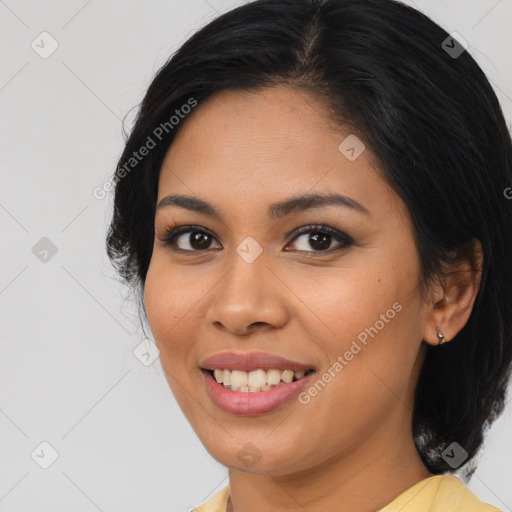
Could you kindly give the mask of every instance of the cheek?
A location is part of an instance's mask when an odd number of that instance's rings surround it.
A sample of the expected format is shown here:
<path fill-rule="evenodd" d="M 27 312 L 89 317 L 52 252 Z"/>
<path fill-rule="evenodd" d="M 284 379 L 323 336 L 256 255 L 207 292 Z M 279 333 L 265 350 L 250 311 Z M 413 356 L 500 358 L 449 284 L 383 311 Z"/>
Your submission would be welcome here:
<path fill-rule="evenodd" d="M 201 375 L 193 363 L 192 351 L 195 344 L 191 342 L 190 335 L 194 330 L 190 323 L 193 318 L 193 306 L 197 301 L 190 284 L 186 285 L 183 280 L 175 279 L 175 274 L 170 266 L 157 257 L 152 260 L 147 273 L 144 290 L 144 297 L 148 322 L 156 344 L 160 351 L 160 363 L 171 390 L 183 412 L 188 418 L 190 406 L 195 402 L 190 398 L 191 388 L 195 390 L 197 386 L 192 387 L 188 384 L 192 375 L 197 380 Z"/>
<path fill-rule="evenodd" d="M 169 289 L 166 285 L 165 277 L 158 269 L 158 265 L 154 263 L 154 258 L 149 265 L 145 283 L 144 292 L 145 307 L 148 320 L 153 335 L 157 344 L 171 321 L 169 317 L 175 311 L 173 307 Z"/>
<path fill-rule="evenodd" d="M 401 282 L 397 282 L 398 277 L 392 274 L 376 262 L 371 265 L 351 266 L 346 270 L 338 268 L 322 275 L 316 275 L 314 279 L 302 278 L 302 288 L 308 291 L 303 293 L 304 303 L 312 314 L 301 314 L 303 319 L 308 319 L 310 330 L 315 322 L 321 330 L 327 340 L 332 339 L 332 348 L 340 348 L 359 334 L 377 322 L 381 325 L 380 315 L 385 315 L 385 320 L 395 317 L 396 311 L 393 307 L 394 303 L 403 301 L 406 293 Z"/>
<path fill-rule="evenodd" d="M 187 323 L 188 319 L 187 313 L 197 301 L 194 285 L 195 280 L 182 271 L 178 272 L 173 271 L 173 267 L 164 261 L 158 254 L 152 258 L 146 277 L 144 292 L 146 311 L 151 329 L 156 341 L 163 342 L 168 338 L 172 338 L 174 333 Z"/>
<path fill-rule="evenodd" d="M 371 264 L 346 265 L 350 270 L 337 269 L 335 273 L 320 277 L 317 286 L 309 286 L 308 305 L 315 316 L 308 315 L 311 319 L 307 329 L 313 333 L 313 323 L 322 327 L 322 348 L 326 356 L 326 363 L 331 366 L 341 355 L 343 368 L 336 375 L 345 375 L 338 382 L 348 379 L 342 384 L 359 396 L 365 389 L 374 396 L 375 386 L 385 388 L 379 381 L 379 376 L 394 389 L 404 389 L 417 354 L 421 337 L 419 327 L 421 320 L 421 304 L 417 289 L 417 270 L 414 249 L 402 248 L 401 257 L 395 253 L 380 251 L 380 257 L 371 257 Z"/>
<path fill-rule="evenodd" d="M 191 290 L 183 287 L 182 283 L 173 278 L 173 273 L 169 267 L 161 264 L 158 258 L 153 258 L 151 262 L 147 273 L 144 290 L 145 307 L 149 325 L 155 341 L 161 353 L 161 358 L 165 369 L 169 369 L 173 362 L 181 361 L 185 356 L 179 342 L 184 338 L 178 334 L 187 328 L 187 312 L 191 307 L 189 298 Z M 169 358 L 170 351 L 174 357 Z"/>

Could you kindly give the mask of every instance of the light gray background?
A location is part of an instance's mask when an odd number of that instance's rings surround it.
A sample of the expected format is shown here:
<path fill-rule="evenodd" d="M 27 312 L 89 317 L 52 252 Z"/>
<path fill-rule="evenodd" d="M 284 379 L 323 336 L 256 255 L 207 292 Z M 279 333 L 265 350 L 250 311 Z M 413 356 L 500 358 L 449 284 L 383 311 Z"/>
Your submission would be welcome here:
<path fill-rule="evenodd" d="M 1 246 L 0 283 L 1 344 L 0 371 L 0 508 L 1 512 L 118 511 L 181 511 L 201 503 L 227 484 L 227 471 L 209 456 L 182 415 L 168 387 L 158 359 L 150 367 L 143 364 L 132 354 L 143 338 L 136 315 L 105 256 L 104 237 L 112 206 L 112 196 L 98 201 L 91 192 L 109 178 L 122 149 L 121 118 L 139 103 L 156 70 L 187 37 L 209 20 L 243 1 L 213 0 L 160 1 L 108 0 L 0 0 L 0 28 L 2 52 L 0 71 L 0 156 L 1 168 L 0 211 Z M 440 1 L 409 1 L 450 31 L 458 31 L 470 44 L 469 50 L 491 79 L 509 121 L 512 113 L 512 0 Z M 512 402 L 508 402 L 506 412 L 489 432 L 478 471 L 468 485 L 481 499 L 508 511 L 512 510 Z M 44 60 L 30 46 L 43 30 L 49 32 L 59 45 L 57 51 Z M 58 253 L 42 263 L 31 250 L 42 237 L 50 238 Z M 36 463 L 50 462 L 51 450 L 39 444 L 45 440 L 59 453 L 56 461 L 46 470 Z"/>

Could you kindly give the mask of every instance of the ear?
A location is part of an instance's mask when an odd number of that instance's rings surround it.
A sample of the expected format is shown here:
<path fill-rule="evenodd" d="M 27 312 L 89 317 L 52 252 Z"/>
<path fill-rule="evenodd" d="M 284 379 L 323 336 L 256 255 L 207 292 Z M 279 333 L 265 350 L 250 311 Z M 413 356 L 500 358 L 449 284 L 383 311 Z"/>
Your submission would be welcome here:
<path fill-rule="evenodd" d="M 438 345 L 440 341 L 437 334 L 440 330 L 446 341 L 450 341 L 462 329 L 469 319 L 480 285 L 482 273 L 483 259 L 483 251 L 479 239 L 474 238 L 453 254 L 457 259 L 455 263 L 449 266 L 444 265 L 444 273 L 439 282 L 431 290 L 431 299 L 423 333 L 423 340 L 432 345 Z"/>

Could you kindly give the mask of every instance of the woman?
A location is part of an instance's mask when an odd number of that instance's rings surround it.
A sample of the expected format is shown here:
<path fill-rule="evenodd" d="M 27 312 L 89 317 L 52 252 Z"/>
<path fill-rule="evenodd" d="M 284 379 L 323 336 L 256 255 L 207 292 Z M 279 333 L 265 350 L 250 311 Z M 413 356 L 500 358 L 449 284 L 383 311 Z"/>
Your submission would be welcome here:
<path fill-rule="evenodd" d="M 229 484 L 197 510 L 247 512 L 259 510 L 416 511 L 470 512 L 499 510 L 483 503 L 451 472 L 462 470 L 471 477 L 484 431 L 502 411 L 512 356 L 512 203 L 505 195 L 512 185 L 512 144 L 500 106 L 485 76 L 462 44 L 418 11 L 389 0 L 259 0 L 225 13 L 190 38 L 156 75 L 145 97 L 116 171 L 115 206 L 107 243 L 108 254 L 122 276 L 133 286 L 160 352 L 162 368 L 180 407 L 209 453 L 229 469 Z"/>

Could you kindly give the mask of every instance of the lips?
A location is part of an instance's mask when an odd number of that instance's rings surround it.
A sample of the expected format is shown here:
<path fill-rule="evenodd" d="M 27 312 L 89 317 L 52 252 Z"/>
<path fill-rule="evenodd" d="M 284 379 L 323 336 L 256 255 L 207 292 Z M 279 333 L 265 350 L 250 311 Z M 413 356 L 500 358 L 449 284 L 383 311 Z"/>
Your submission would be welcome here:
<path fill-rule="evenodd" d="M 269 390 L 257 392 L 243 392 L 227 390 L 213 378 L 210 371 L 206 370 L 202 370 L 203 381 L 205 385 L 207 393 L 214 404 L 221 410 L 229 414 L 242 416 L 249 415 L 260 415 L 270 413 L 283 407 L 292 405 L 295 399 L 311 382 L 314 377 L 315 371 L 309 374 L 296 381 L 288 383 L 281 383 L 277 386 Z"/>
<path fill-rule="evenodd" d="M 273 354 L 261 352 L 240 353 L 232 352 L 224 352 L 208 357 L 200 363 L 200 368 L 207 370 L 222 369 L 250 371 L 254 371 L 260 369 L 276 369 L 298 371 L 317 370 L 310 364 L 302 363 L 295 361 Z"/>

